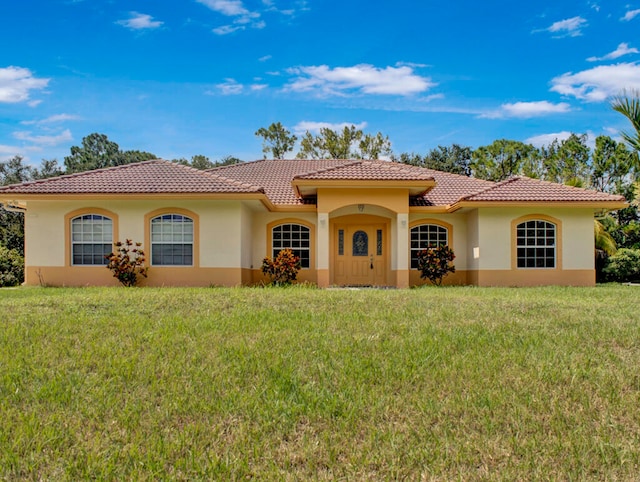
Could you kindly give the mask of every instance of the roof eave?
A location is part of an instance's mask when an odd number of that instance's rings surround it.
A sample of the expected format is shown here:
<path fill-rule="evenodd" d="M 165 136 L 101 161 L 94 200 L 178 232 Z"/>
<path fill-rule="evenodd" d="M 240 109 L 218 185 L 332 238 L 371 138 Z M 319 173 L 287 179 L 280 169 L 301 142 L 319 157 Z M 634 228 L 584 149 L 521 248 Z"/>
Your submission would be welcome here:
<path fill-rule="evenodd" d="M 529 207 L 533 206 L 554 207 L 593 208 L 594 209 L 605 209 L 610 211 L 623 209 L 629 206 L 629 203 L 622 201 L 551 201 L 547 200 L 543 201 L 504 200 L 496 201 L 472 201 L 467 200 L 457 202 L 450 206 L 449 211 L 452 212 L 465 207 L 478 208 L 489 207 L 493 208 L 498 207 Z"/>

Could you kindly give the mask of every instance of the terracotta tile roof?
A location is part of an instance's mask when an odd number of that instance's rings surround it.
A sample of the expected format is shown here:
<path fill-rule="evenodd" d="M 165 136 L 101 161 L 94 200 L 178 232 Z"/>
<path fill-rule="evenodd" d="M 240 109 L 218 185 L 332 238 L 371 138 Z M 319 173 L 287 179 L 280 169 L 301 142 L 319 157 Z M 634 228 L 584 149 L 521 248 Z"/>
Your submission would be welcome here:
<path fill-rule="evenodd" d="M 405 164 L 384 161 L 364 160 L 354 160 L 340 165 L 318 170 L 317 171 L 295 176 L 295 179 L 314 180 L 379 180 L 384 181 L 388 180 L 427 181 L 434 181 L 433 176 L 421 170 L 416 170 Z"/>
<path fill-rule="evenodd" d="M 470 194 L 478 192 L 494 186 L 494 182 L 474 178 L 462 175 L 415 167 L 415 169 L 419 169 L 432 176 L 436 182 L 436 186 L 420 198 L 413 198 L 410 203 L 411 206 L 447 206 L 453 204 L 461 198 Z"/>
<path fill-rule="evenodd" d="M 530 202 L 625 202 L 625 197 L 603 193 L 598 191 L 574 187 L 530 178 L 522 176 L 514 176 L 477 193 L 464 196 L 460 201 L 500 201 L 507 202 L 511 201 Z"/>
<path fill-rule="evenodd" d="M 47 179 L 0 187 L 0 194 L 83 194 L 87 193 L 104 194 L 148 194 L 171 193 L 256 193 L 263 192 L 262 188 L 251 183 L 227 178 L 217 174 L 200 170 L 163 160 L 152 160 L 142 162 L 66 175 Z"/>
<path fill-rule="evenodd" d="M 354 161 L 342 160 L 260 160 L 256 161 L 213 168 L 207 172 L 221 175 L 241 181 L 254 183 L 263 187 L 266 194 L 273 204 L 288 205 L 302 205 L 303 203 L 297 196 L 292 186 L 291 182 L 295 177 L 347 164 Z"/>
<path fill-rule="evenodd" d="M 110 194 L 215 193 L 264 193 L 275 205 L 302 205 L 306 202 L 298 197 L 292 185 L 292 180 L 389 180 L 428 181 L 435 180 L 436 186 L 422 196 L 414 197 L 409 200 L 411 206 L 449 206 L 461 201 L 474 202 L 625 202 L 623 197 L 522 177 L 514 177 L 498 183 L 393 162 L 361 160 L 265 160 L 225 166 L 203 171 L 162 160 L 152 160 L 132 164 L 0 187 L 0 196 L 28 194 Z"/>

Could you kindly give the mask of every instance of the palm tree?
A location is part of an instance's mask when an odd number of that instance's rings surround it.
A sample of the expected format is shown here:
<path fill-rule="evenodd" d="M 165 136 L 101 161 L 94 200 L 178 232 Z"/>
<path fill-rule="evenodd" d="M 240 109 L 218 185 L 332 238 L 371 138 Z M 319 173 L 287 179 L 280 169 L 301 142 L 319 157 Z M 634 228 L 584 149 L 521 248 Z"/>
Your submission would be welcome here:
<path fill-rule="evenodd" d="M 617 250 L 616 243 L 612 236 L 608 233 L 602 223 L 598 220 L 594 218 L 594 230 L 595 246 L 596 252 L 600 251 L 601 252 L 606 253 L 606 255 L 611 255 L 615 254 Z"/>
<path fill-rule="evenodd" d="M 640 152 L 640 90 L 637 89 L 633 89 L 629 92 L 623 91 L 622 95 L 615 97 L 611 104 L 612 108 L 626 117 L 631 123 L 636 132 L 635 133 L 621 132 L 623 139 L 634 149 Z"/>

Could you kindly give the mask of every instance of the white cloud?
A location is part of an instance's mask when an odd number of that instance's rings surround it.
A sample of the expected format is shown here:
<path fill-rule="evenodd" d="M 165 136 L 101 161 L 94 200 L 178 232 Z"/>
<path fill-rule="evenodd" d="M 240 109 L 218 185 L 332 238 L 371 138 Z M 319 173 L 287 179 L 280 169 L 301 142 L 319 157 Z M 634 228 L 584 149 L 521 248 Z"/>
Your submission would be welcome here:
<path fill-rule="evenodd" d="M 130 29 L 134 30 L 138 30 L 153 29 L 161 27 L 164 23 L 160 21 L 154 21 L 152 16 L 133 11 L 130 12 L 131 18 L 117 21 L 116 23 Z"/>
<path fill-rule="evenodd" d="M 272 55 L 266 55 L 261 57 L 257 60 L 260 62 L 265 62 L 271 59 L 272 57 Z"/>
<path fill-rule="evenodd" d="M 253 91 L 260 91 L 268 87 L 268 85 L 266 84 L 253 84 L 249 87 Z"/>
<path fill-rule="evenodd" d="M 50 79 L 44 78 L 35 78 L 30 70 L 26 68 L 12 66 L 4 68 L 0 68 L 0 103 L 16 103 L 29 101 L 30 92 L 34 90 L 43 90 L 48 84 Z"/>
<path fill-rule="evenodd" d="M 64 142 L 73 140 L 73 138 L 70 130 L 66 129 L 61 133 L 54 136 L 34 135 L 29 131 L 18 131 L 13 133 L 13 137 L 19 140 L 30 142 L 39 146 L 54 146 Z"/>
<path fill-rule="evenodd" d="M 297 76 L 286 86 L 286 90 L 301 92 L 314 92 L 321 95 L 343 95 L 356 92 L 364 94 L 393 95 L 410 95 L 423 92 L 436 85 L 430 78 L 416 75 L 410 66 L 378 68 L 368 64 L 360 64 L 350 67 L 341 67 L 331 68 L 326 65 L 301 67 L 289 69 L 289 73 Z"/>
<path fill-rule="evenodd" d="M 244 29 L 248 26 L 252 28 L 263 29 L 266 25 L 265 21 L 258 20 L 261 13 L 249 11 L 240 0 L 197 0 L 197 2 L 202 4 L 214 11 L 228 17 L 235 17 L 231 25 L 224 25 L 211 30 L 218 35 L 225 35 Z"/>
<path fill-rule="evenodd" d="M 308 131 L 312 133 L 319 133 L 320 129 L 325 128 L 331 129 L 335 131 L 340 131 L 347 127 L 354 125 L 356 128 L 361 130 L 367 127 L 367 123 L 365 122 L 358 123 L 358 124 L 346 122 L 338 123 L 334 123 L 310 121 L 301 121 L 293 127 L 294 133 L 299 134 L 303 134 Z"/>
<path fill-rule="evenodd" d="M 586 19 L 579 16 L 555 22 L 551 26 L 546 29 L 548 32 L 555 33 L 559 34 L 558 37 L 565 37 L 567 36 L 574 37 L 582 35 L 581 29 L 588 25 Z"/>
<path fill-rule="evenodd" d="M 235 16 L 246 15 L 250 13 L 243 5 L 242 1 L 238 0 L 197 0 L 198 3 L 200 3 L 217 12 L 227 16 Z"/>
<path fill-rule="evenodd" d="M 617 48 L 613 51 L 607 54 L 602 57 L 591 57 L 587 58 L 587 61 L 594 62 L 594 61 L 611 60 L 616 59 L 625 55 L 639 53 L 638 48 L 630 48 L 627 43 L 620 43 Z"/>
<path fill-rule="evenodd" d="M 631 10 L 626 12 L 626 14 L 619 20 L 626 21 L 630 21 L 640 14 L 640 9 L 634 9 L 636 10 Z"/>
<path fill-rule="evenodd" d="M 552 86 L 550 90 L 565 95 L 590 102 L 605 101 L 608 97 L 619 94 L 623 90 L 640 89 L 640 66 L 636 63 L 621 63 L 613 65 L 600 66 L 576 73 L 567 73 L 552 79 Z"/>
<path fill-rule="evenodd" d="M 240 30 L 244 30 L 246 26 L 238 25 L 225 25 L 212 29 L 212 30 L 215 34 L 220 35 L 226 35 L 234 32 Z"/>
<path fill-rule="evenodd" d="M 244 86 L 236 81 L 237 80 L 230 78 L 226 78 L 224 83 L 216 84 L 215 86 L 220 94 L 225 95 L 235 95 L 240 94 L 244 91 Z M 208 94 L 214 94 L 214 92 L 209 91 Z"/>
<path fill-rule="evenodd" d="M 44 119 L 39 120 L 35 121 L 36 120 L 30 121 L 22 121 L 21 124 L 26 125 L 38 125 L 51 124 L 55 123 L 68 121 L 81 120 L 80 116 L 67 114 L 62 113 L 64 114 L 59 114 L 50 116 Z"/>
<path fill-rule="evenodd" d="M 480 117 L 485 118 L 503 118 L 507 117 L 524 118 L 530 118 L 553 114 L 570 112 L 570 105 L 567 103 L 559 103 L 555 104 L 547 101 L 536 101 L 534 102 L 526 102 L 506 103 L 501 105 L 500 109 L 482 114 Z"/>
<path fill-rule="evenodd" d="M 547 146 L 555 140 L 561 141 L 566 139 L 570 137 L 571 132 L 567 131 L 560 131 L 562 132 L 555 133 L 543 134 L 531 137 L 525 140 L 525 143 L 531 144 L 537 147 Z"/>
<path fill-rule="evenodd" d="M 571 136 L 572 132 L 566 131 L 560 131 L 562 132 L 544 134 L 533 136 L 525 140 L 525 143 L 531 144 L 537 147 L 541 147 L 550 145 L 554 140 L 558 140 L 560 142 L 567 139 Z M 591 131 L 587 131 L 586 145 L 591 148 L 595 148 L 595 141 L 596 135 Z"/>

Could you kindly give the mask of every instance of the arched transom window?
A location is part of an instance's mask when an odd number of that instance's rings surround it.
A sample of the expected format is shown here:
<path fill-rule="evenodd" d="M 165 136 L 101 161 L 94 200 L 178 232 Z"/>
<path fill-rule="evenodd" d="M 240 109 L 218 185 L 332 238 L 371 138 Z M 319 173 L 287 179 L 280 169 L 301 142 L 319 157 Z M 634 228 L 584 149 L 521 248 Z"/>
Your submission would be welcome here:
<path fill-rule="evenodd" d="M 273 227 L 272 232 L 272 257 L 276 257 L 281 250 L 288 248 L 292 250 L 294 254 L 300 258 L 301 268 L 310 268 L 310 228 L 299 224 L 290 223 L 283 224 Z"/>
<path fill-rule="evenodd" d="M 516 230 L 517 258 L 517 268 L 556 268 L 556 246 L 557 228 L 555 224 L 544 220 L 530 220 L 517 225 Z"/>
<path fill-rule="evenodd" d="M 193 266 L 194 221 L 189 217 L 179 214 L 163 214 L 151 219 L 151 265 L 162 266 Z"/>
<path fill-rule="evenodd" d="M 448 229 L 442 226 L 434 224 L 421 224 L 411 228 L 410 239 L 411 269 L 417 269 L 418 265 L 417 254 L 421 251 L 430 247 L 437 247 L 443 245 L 448 245 L 449 241 L 449 236 Z"/>
<path fill-rule="evenodd" d="M 71 247 L 72 253 L 71 260 L 73 265 L 104 265 L 108 264 L 107 255 L 113 251 L 113 222 L 111 218 L 102 215 L 94 214 L 85 214 L 71 219 Z"/>

